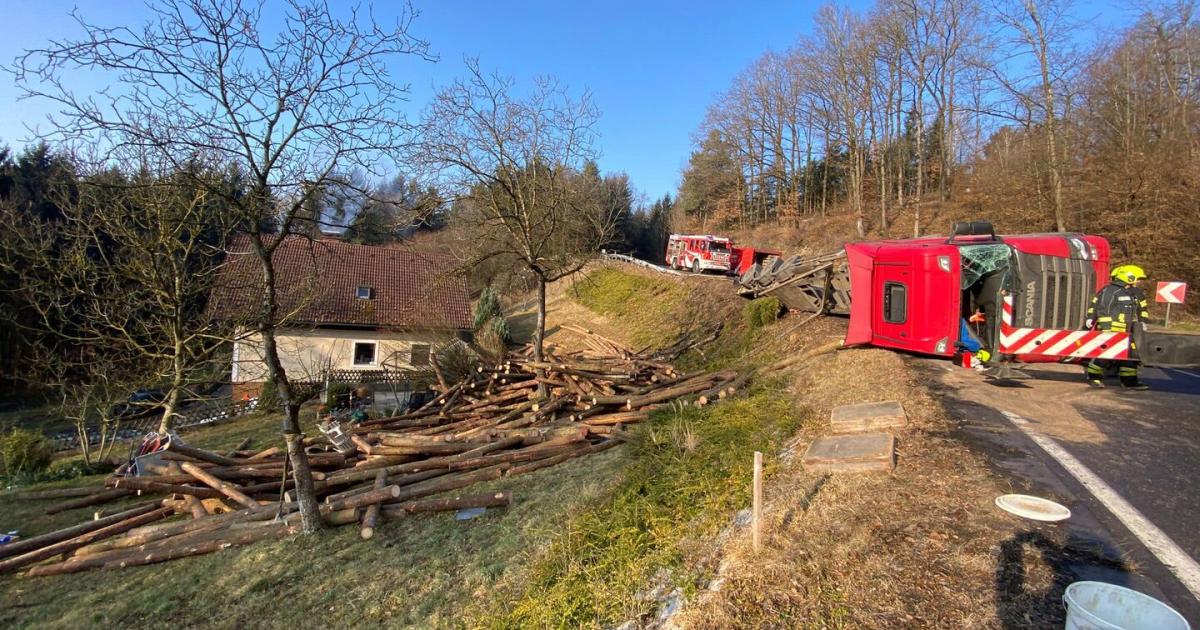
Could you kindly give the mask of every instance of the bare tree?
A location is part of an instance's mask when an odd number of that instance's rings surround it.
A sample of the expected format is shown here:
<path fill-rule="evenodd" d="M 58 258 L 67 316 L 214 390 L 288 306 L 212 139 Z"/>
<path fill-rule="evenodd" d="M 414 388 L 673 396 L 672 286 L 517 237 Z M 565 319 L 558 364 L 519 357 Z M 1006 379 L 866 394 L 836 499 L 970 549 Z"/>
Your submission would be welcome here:
<path fill-rule="evenodd" d="M 598 113 L 587 93 L 576 100 L 555 79 L 539 79 L 526 98 L 514 96 L 512 79 L 483 73 L 475 59 L 467 61 L 468 76 L 439 91 L 424 118 L 416 160 L 438 172 L 464 203 L 455 219 L 472 233 L 474 244 L 468 263 L 470 267 L 496 258 L 508 261 L 532 276 L 537 292 L 537 322 L 534 340 L 535 358 L 542 360 L 545 329 L 547 284 L 578 271 L 613 235 L 616 213 L 597 204 L 601 192 L 594 189 L 595 182 L 579 175 L 584 166 L 592 157 Z"/>
<path fill-rule="evenodd" d="M 1063 196 L 1064 163 L 1060 121 L 1071 84 L 1071 76 L 1077 68 L 1075 55 L 1070 40 L 1074 25 L 1069 16 L 1070 3 L 1066 0 L 1002 0 L 993 4 L 993 15 L 1005 27 L 1009 46 L 1001 48 L 1003 54 L 1032 59 L 1031 72 L 1025 75 L 1019 71 L 1003 74 L 1004 66 L 992 65 L 992 75 L 998 86 L 1022 109 L 1039 114 L 1035 120 L 1039 122 L 1045 150 L 1051 212 L 1056 231 L 1065 231 L 1067 227 Z"/>
<path fill-rule="evenodd" d="M 393 24 L 384 25 L 357 8 L 341 16 L 326 3 L 291 0 L 280 16 L 265 16 L 263 4 L 238 0 L 169 0 L 152 6 L 153 18 L 141 28 L 99 26 L 76 16 L 85 35 L 79 39 L 54 41 L 44 49 L 30 51 L 16 61 L 17 84 L 29 95 L 51 99 L 63 113 L 53 121 L 57 138 L 99 143 L 107 160 L 137 158 L 165 170 L 180 171 L 193 162 L 236 169 L 245 182 L 244 191 L 226 199 L 240 211 L 262 271 L 261 301 L 251 326 L 262 337 L 264 361 L 285 412 L 283 430 L 295 476 L 304 531 L 322 527 L 299 425 L 299 405 L 279 358 L 274 336 L 284 314 L 280 312 L 273 255 L 291 230 L 307 199 L 343 173 L 357 169 L 374 176 L 407 143 L 411 129 L 397 106 L 407 98 L 407 87 L 389 72 L 389 62 L 400 56 L 428 57 L 428 45 L 408 33 L 414 12 L 405 6 Z M 115 82 L 109 91 L 80 97 L 70 88 L 71 69 L 112 73 Z M 266 24 L 281 24 L 272 31 L 262 30 Z"/>

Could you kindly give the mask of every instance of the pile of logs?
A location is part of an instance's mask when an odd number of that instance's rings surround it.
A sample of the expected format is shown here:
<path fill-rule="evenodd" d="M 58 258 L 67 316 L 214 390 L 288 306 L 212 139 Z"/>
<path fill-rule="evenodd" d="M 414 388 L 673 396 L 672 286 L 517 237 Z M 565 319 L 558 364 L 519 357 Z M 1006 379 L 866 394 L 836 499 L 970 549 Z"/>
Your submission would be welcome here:
<path fill-rule="evenodd" d="M 370 538 L 379 520 L 401 518 L 407 514 L 509 505 L 512 496 L 506 491 L 468 495 L 450 494 L 484 482 L 524 474 L 616 446 L 628 437 L 627 426 L 647 419 L 651 410 L 687 396 L 698 405 L 728 396 L 746 383 L 735 371 L 680 374 L 670 365 L 636 353 L 618 343 L 580 328 L 589 349 L 536 361 L 519 352 L 494 367 L 481 367 L 457 383 L 449 384 L 439 375 L 438 395 L 422 408 L 402 415 L 370 420 L 346 427 L 354 452 L 338 452 L 322 437 L 305 439 L 323 519 L 330 525 L 358 524 L 363 538 Z M 158 498 L 111 513 L 97 512 L 95 520 L 40 536 L 0 545 L 0 574 L 28 567 L 27 575 L 48 575 L 156 563 L 293 533 L 299 525 L 286 455 L 278 446 L 259 451 L 237 449 L 220 455 L 174 440 L 157 458 L 160 464 L 143 463 L 139 476 L 113 476 L 101 487 L 29 493 L 27 499 L 64 499 L 46 508 L 48 514 L 137 496 Z M 65 558 L 53 563 L 36 564 L 57 556 Z"/>

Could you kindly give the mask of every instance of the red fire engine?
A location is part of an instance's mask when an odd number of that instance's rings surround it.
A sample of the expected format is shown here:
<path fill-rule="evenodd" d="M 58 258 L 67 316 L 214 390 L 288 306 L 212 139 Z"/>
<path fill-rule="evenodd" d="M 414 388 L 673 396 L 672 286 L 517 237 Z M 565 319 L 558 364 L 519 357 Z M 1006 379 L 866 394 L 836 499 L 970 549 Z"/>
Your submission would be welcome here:
<path fill-rule="evenodd" d="M 728 273 L 730 269 L 730 239 L 709 235 L 689 235 L 671 234 L 667 248 L 665 262 L 673 269 L 689 269 L 695 273 L 712 270 Z"/>
<path fill-rule="evenodd" d="M 1081 329 L 1092 297 L 1108 280 L 1110 254 L 1108 241 L 1100 236 L 1067 233 L 997 236 L 988 222 L 956 223 L 952 236 L 850 243 L 840 252 L 813 258 L 794 257 L 774 261 L 770 268 L 756 265 L 741 277 L 741 294 L 751 297 L 775 294 L 788 309 L 850 315 L 846 345 L 872 345 L 937 356 L 952 356 L 961 350 L 964 334 L 974 335 L 996 360 L 1030 362 L 1136 358 L 1153 365 L 1182 367 L 1200 364 L 1200 336 L 1151 331 L 1117 332 Z"/>

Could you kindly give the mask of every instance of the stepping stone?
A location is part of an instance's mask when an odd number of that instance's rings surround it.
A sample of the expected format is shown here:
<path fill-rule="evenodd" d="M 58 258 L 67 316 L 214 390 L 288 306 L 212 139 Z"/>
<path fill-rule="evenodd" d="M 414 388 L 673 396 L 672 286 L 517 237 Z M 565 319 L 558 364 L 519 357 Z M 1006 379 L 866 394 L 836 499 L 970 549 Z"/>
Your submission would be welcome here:
<path fill-rule="evenodd" d="M 875 431 L 883 429 L 903 428 L 906 424 L 906 416 L 903 406 L 898 401 L 884 401 L 840 406 L 833 409 L 831 416 L 832 432 L 836 434 L 869 431 Z"/>
<path fill-rule="evenodd" d="M 890 433 L 871 433 L 846 435 L 824 436 L 816 439 L 809 447 L 804 455 L 803 464 L 806 470 L 813 472 L 836 472 L 891 471 L 894 467 L 895 439 Z"/>

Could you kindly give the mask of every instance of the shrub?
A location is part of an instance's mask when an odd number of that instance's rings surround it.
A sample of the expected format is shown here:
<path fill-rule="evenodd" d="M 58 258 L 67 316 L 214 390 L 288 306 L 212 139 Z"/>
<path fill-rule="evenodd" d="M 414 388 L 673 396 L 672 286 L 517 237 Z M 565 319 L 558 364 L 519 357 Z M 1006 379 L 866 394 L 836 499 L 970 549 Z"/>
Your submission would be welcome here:
<path fill-rule="evenodd" d="M 483 351 L 493 358 L 499 358 L 504 356 L 510 339 L 509 323 L 502 317 L 496 317 L 489 320 L 481 329 L 476 332 L 476 345 Z"/>
<path fill-rule="evenodd" d="M 781 305 L 778 299 L 771 296 L 756 299 L 746 304 L 743 308 L 743 316 L 749 330 L 754 331 L 776 322 L 781 311 Z"/>
<path fill-rule="evenodd" d="M 278 407 L 279 401 L 275 385 L 273 381 L 265 381 L 263 385 L 258 397 L 256 409 L 262 411 L 273 411 Z"/>
<path fill-rule="evenodd" d="M 113 461 L 102 461 L 89 464 L 82 459 L 65 459 L 53 463 L 45 473 L 37 475 L 37 481 L 55 481 L 66 480 L 103 473 L 111 473 L 115 468 Z"/>
<path fill-rule="evenodd" d="M 5 475 L 10 477 L 35 475 L 44 471 L 49 467 L 53 453 L 50 443 L 41 434 L 24 429 L 14 428 L 8 433 L 0 437 L 0 465 Z"/>
<path fill-rule="evenodd" d="M 355 389 L 354 385 L 347 383 L 330 383 L 326 397 L 324 401 L 326 406 L 329 410 L 349 407 L 349 401 L 350 395 Z"/>

